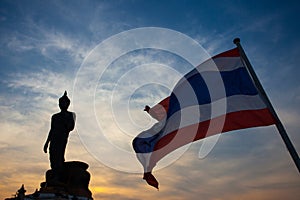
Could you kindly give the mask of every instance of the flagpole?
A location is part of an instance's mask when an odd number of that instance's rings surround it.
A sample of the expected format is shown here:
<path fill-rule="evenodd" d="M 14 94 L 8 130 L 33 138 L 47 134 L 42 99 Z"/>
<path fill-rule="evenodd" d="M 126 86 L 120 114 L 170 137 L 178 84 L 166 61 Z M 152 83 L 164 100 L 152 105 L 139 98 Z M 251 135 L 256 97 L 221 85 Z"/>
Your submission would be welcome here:
<path fill-rule="evenodd" d="M 245 53 L 240 43 L 240 39 L 236 37 L 233 41 L 234 45 L 235 43 L 236 45 L 239 50 L 241 57 L 244 61 L 246 66 L 258 90 L 261 97 L 269 109 L 276 121 L 276 126 L 293 160 L 300 174 L 300 160 L 297 152 L 288 136 L 288 135 L 274 108 L 271 103 L 256 74 Z"/>

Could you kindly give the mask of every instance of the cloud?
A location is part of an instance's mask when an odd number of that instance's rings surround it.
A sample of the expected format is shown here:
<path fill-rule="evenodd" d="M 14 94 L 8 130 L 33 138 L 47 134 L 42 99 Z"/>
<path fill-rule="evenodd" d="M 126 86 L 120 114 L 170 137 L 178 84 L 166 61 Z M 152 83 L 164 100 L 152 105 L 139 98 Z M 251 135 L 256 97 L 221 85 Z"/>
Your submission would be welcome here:
<path fill-rule="evenodd" d="M 45 58 L 51 61 L 55 64 L 64 65 L 68 63 L 68 65 L 80 65 L 83 59 L 93 46 L 93 45 L 85 40 L 75 37 L 74 34 L 71 34 L 63 30 L 57 30 L 49 28 L 46 24 L 39 24 L 30 16 L 26 16 L 24 26 L 25 31 L 18 29 L 10 34 L 3 35 L 2 42 L 5 44 L 9 51 L 16 53 L 23 54 L 27 52 L 38 53 L 40 58 Z"/>
<path fill-rule="evenodd" d="M 18 72 L 10 75 L 11 79 L 8 81 L 6 81 L 8 87 L 15 89 L 22 89 L 27 91 L 28 92 L 42 94 L 47 95 L 51 97 L 57 97 L 59 90 L 62 94 L 65 90 L 72 91 L 73 81 L 72 77 L 67 74 L 64 74 L 47 70 L 45 69 L 41 69 L 41 70 L 37 72 L 19 73 Z"/>

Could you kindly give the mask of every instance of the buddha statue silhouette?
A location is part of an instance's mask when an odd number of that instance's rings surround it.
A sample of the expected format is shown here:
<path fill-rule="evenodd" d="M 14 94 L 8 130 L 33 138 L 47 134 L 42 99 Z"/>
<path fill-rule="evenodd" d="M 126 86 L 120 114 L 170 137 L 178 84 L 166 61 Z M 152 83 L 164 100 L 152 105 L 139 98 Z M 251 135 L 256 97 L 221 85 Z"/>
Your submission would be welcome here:
<path fill-rule="evenodd" d="M 48 146 L 50 142 L 49 150 L 50 164 L 53 174 L 53 181 L 59 181 L 60 173 L 62 172 L 65 159 L 64 156 L 69 134 L 69 132 L 73 130 L 75 125 L 75 113 L 67 111 L 70 104 L 70 100 L 67 96 L 66 90 L 64 94 L 59 100 L 59 104 L 60 112 L 52 115 L 51 122 L 51 127 L 46 141 L 44 145 L 44 152 L 47 153 Z"/>

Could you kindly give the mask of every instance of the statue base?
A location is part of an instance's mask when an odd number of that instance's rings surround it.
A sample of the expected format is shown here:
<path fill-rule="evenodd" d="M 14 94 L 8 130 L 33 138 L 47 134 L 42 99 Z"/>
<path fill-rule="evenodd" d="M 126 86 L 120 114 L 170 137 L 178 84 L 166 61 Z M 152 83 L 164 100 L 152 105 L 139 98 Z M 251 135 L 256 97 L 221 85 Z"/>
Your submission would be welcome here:
<path fill-rule="evenodd" d="M 46 181 L 40 184 L 41 188 L 34 193 L 29 195 L 25 195 L 26 191 L 23 184 L 21 188 L 20 188 L 14 198 L 6 198 L 6 200 L 31 200 L 29 199 L 40 200 L 44 199 L 51 200 L 56 200 L 58 199 L 63 200 L 72 199 L 89 200 L 93 200 L 91 191 L 89 190 L 90 174 L 87 170 L 89 166 L 86 163 L 78 161 L 73 161 L 69 162 L 65 162 L 62 169 L 60 171 L 59 175 L 53 173 L 53 170 L 51 169 L 46 172 Z"/>
<path fill-rule="evenodd" d="M 40 193 L 50 193 L 66 195 L 66 194 L 71 195 L 75 197 L 85 197 L 92 200 L 92 194 L 88 187 L 90 179 L 90 172 L 86 171 L 89 166 L 86 163 L 78 161 L 72 161 L 70 162 L 65 162 L 63 167 L 58 177 L 55 177 L 53 171 L 51 169 L 46 172 L 46 182 L 41 183 Z"/>

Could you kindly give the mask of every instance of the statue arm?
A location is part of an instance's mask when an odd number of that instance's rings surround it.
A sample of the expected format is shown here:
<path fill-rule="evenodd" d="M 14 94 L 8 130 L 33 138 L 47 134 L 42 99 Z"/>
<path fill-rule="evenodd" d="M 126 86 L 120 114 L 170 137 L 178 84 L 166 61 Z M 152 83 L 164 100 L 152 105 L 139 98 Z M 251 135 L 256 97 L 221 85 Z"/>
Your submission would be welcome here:
<path fill-rule="evenodd" d="M 71 132 L 74 128 L 75 127 L 76 115 L 74 112 L 71 112 L 72 116 L 72 119 L 70 123 L 69 129 Z"/>
<path fill-rule="evenodd" d="M 50 140 L 51 142 L 51 129 L 48 135 L 47 139 L 44 145 L 44 148 L 43 149 L 46 154 L 47 152 L 48 147 Z"/>
<path fill-rule="evenodd" d="M 48 147 L 50 140 L 51 142 L 52 136 L 52 127 L 53 119 L 51 119 L 51 127 L 46 141 L 44 145 L 44 148 L 43 149 L 46 154 L 47 152 Z"/>

